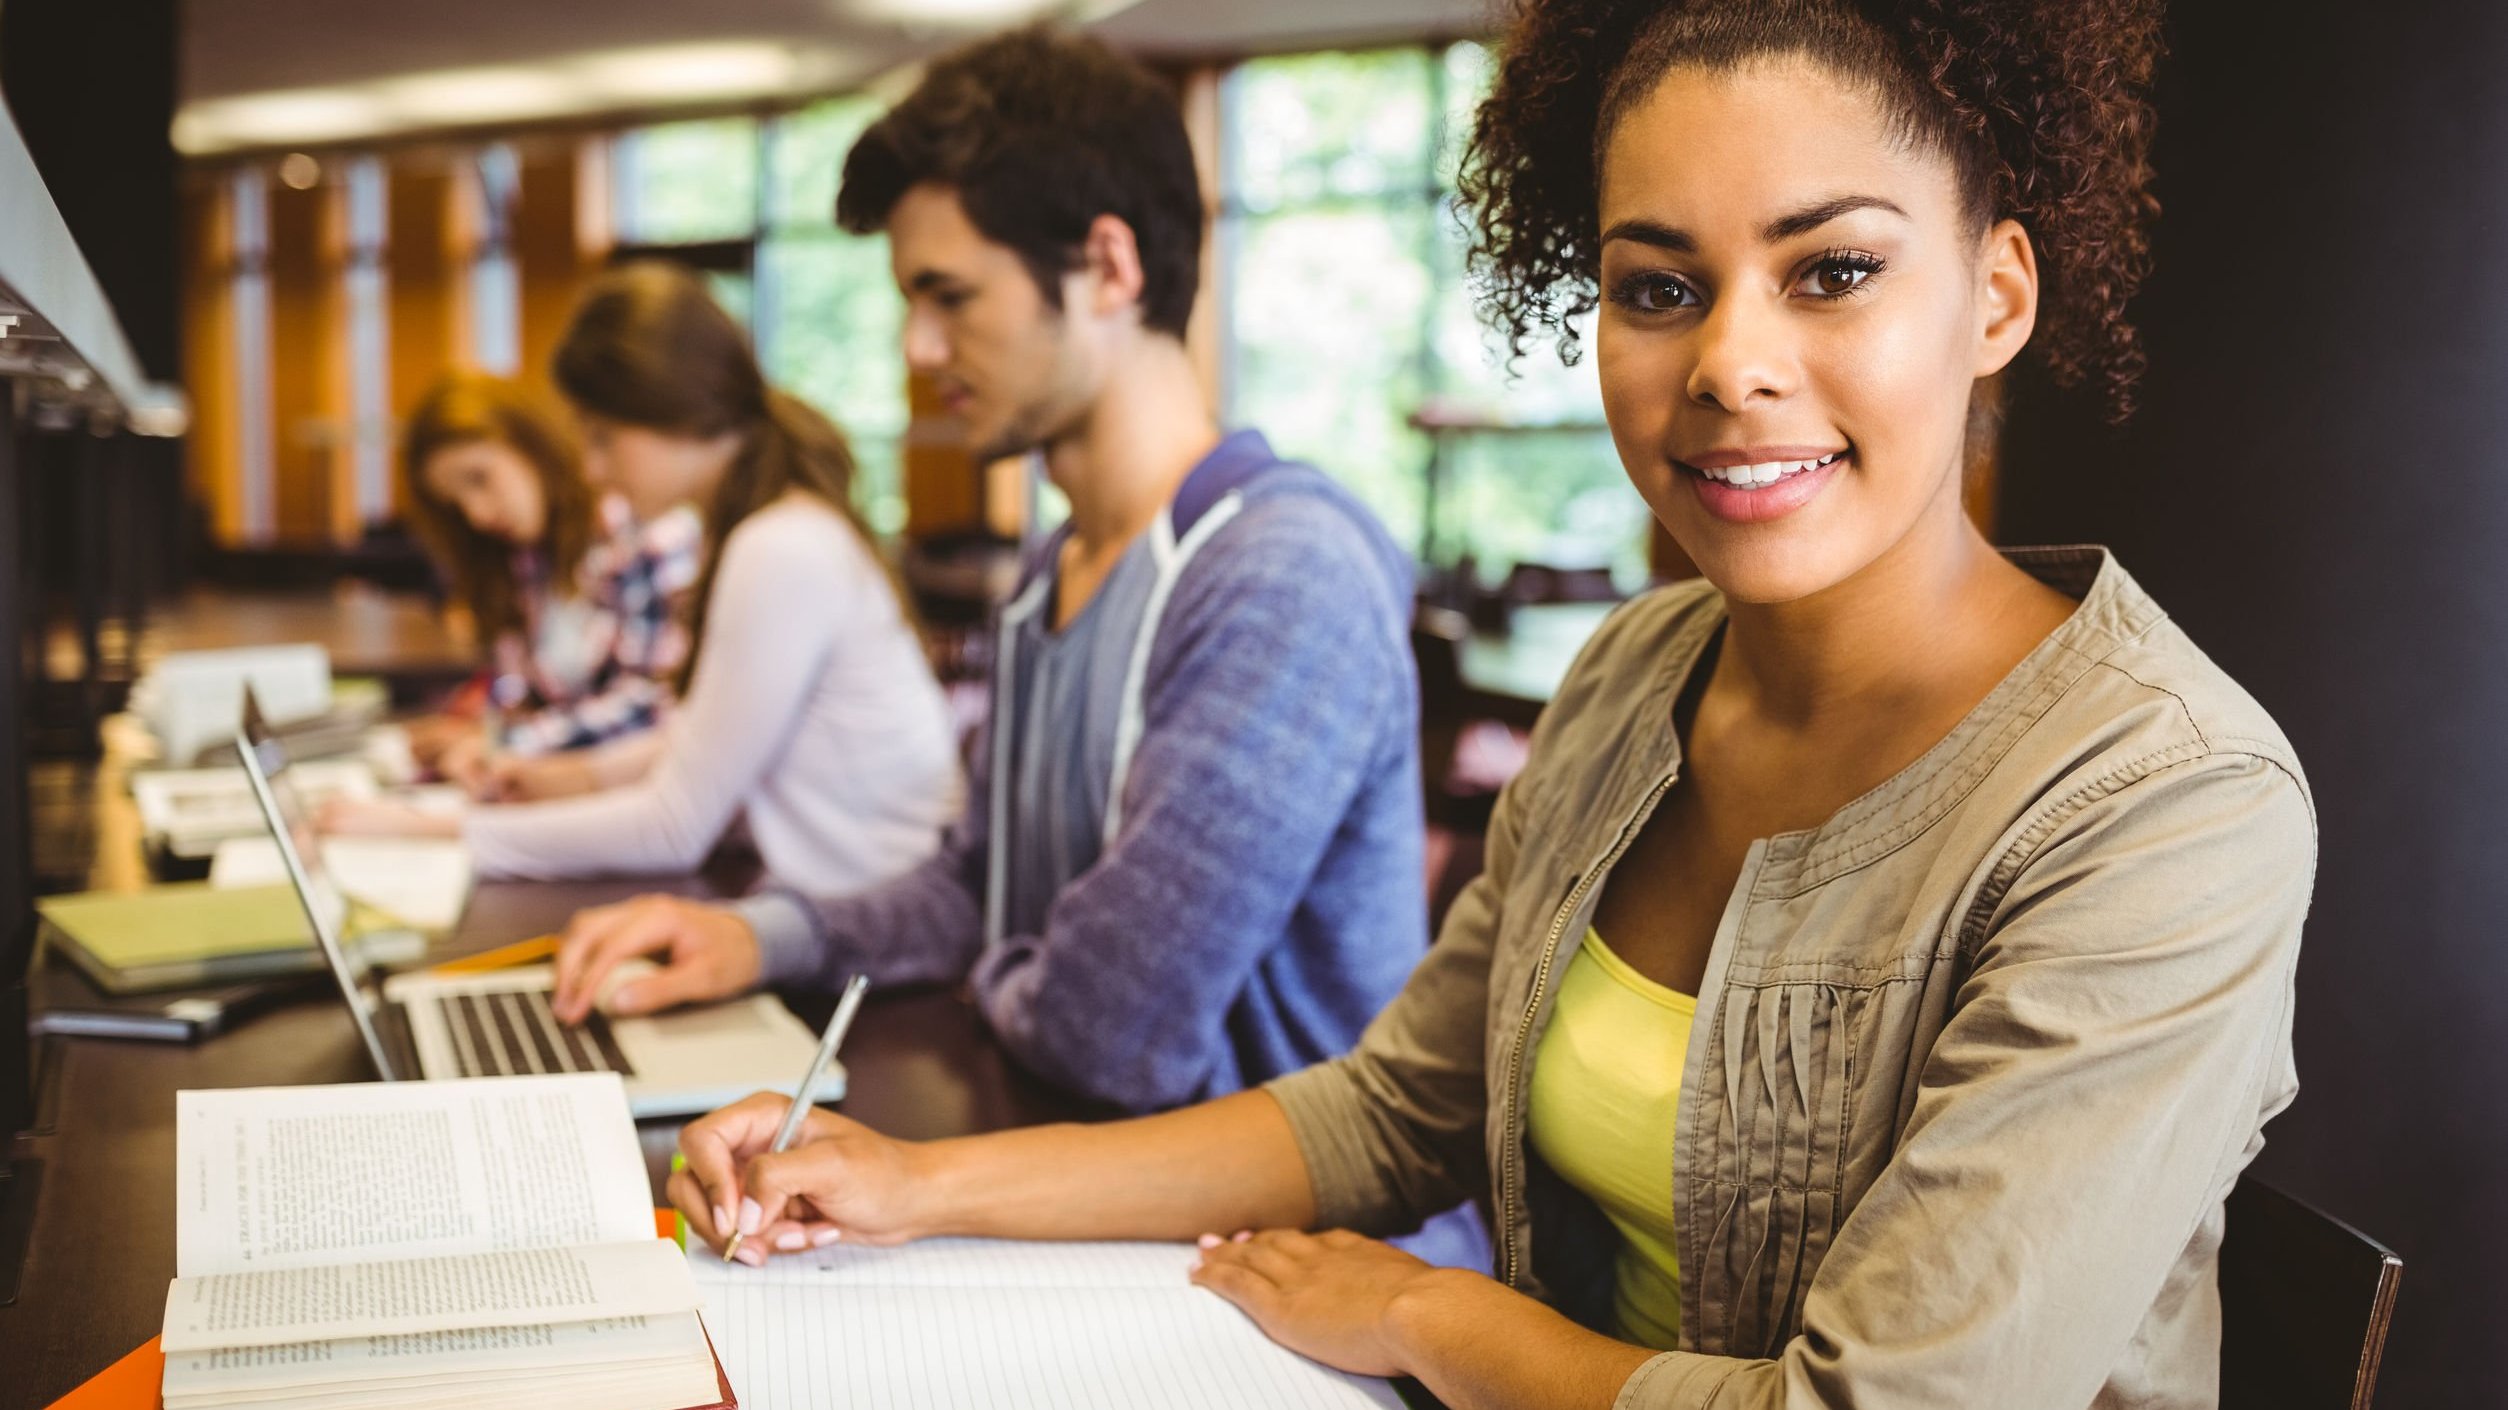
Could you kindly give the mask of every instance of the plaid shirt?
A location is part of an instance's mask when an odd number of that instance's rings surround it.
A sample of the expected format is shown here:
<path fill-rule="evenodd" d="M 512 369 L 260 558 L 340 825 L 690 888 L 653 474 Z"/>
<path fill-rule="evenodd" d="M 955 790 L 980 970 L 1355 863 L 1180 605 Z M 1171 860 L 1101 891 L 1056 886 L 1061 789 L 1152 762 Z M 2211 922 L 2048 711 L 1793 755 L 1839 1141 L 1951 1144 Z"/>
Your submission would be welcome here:
<path fill-rule="evenodd" d="M 602 535 L 585 555 L 571 596 L 552 592 L 546 555 L 536 547 L 516 553 L 513 567 L 526 625 L 499 636 L 490 699 L 505 707 L 500 744 L 514 754 L 536 755 L 590 746 L 653 726 L 672 702 L 672 678 L 685 660 L 690 646 L 682 608 L 700 569 L 704 537 L 698 515 L 684 505 L 639 525 L 622 500 L 608 495 L 599 506 Z"/>

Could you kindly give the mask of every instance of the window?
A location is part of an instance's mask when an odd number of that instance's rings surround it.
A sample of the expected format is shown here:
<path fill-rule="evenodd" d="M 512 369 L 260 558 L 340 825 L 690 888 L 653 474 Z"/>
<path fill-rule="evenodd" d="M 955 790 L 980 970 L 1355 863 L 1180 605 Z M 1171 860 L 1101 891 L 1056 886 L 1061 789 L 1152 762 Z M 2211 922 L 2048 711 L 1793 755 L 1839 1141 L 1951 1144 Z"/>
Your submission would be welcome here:
<path fill-rule="evenodd" d="M 629 131 L 614 144 L 617 234 L 629 245 L 674 245 L 750 239 L 756 231 L 758 185 L 758 124 L 750 118 L 733 117 L 668 123 Z"/>
<path fill-rule="evenodd" d="M 1432 568 L 1472 558 L 1486 575 L 1520 561 L 1610 567 L 1629 583 L 1644 577 L 1646 509 L 1626 483 L 1604 429 L 1591 360 L 1566 369 L 1544 348 L 1531 349 L 1510 375 L 1501 364 L 1503 341 L 1480 326 L 1471 305 L 1452 187 L 1471 111 L 1488 85 L 1488 55 L 1477 43 L 1443 46 L 1256 59 L 1232 70 L 1223 89 L 1224 146 L 1219 236 L 1226 291 L 1226 418 L 1263 429 L 1282 453 L 1317 464 L 1349 485 Z"/>
<path fill-rule="evenodd" d="M 857 502 L 874 529 L 892 533 L 905 519 L 899 462 L 908 411 L 898 341 L 902 305 L 892 286 L 883 242 L 844 235 L 832 223 L 842 157 L 883 105 L 868 97 L 846 96 L 767 119 L 732 118 L 663 124 L 626 133 L 613 146 L 614 223 L 624 252 L 675 256 L 703 271 L 718 302 L 749 327 L 768 379 L 811 403 L 843 427 L 858 457 Z"/>
<path fill-rule="evenodd" d="M 480 149 L 470 169 L 470 199 L 475 202 L 473 227 L 479 232 L 470 265 L 470 355 L 476 367 L 509 377 L 520 372 L 520 272 L 513 250 L 514 217 L 520 189 L 520 164 L 512 147 L 499 143 Z"/>
<path fill-rule="evenodd" d="M 894 533 L 906 522 L 900 467 L 902 441 L 909 417 L 900 339 L 903 305 L 892 281 L 884 240 L 846 235 L 832 221 L 843 156 L 885 105 L 867 96 L 826 101 L 778 119 L 769 131 L 767 226 L 759 245 L 757 338 L 769 378 L 826 412 L 844 428 L 855 449 L 859 470 L 856 499 L 874 529 Z"/>

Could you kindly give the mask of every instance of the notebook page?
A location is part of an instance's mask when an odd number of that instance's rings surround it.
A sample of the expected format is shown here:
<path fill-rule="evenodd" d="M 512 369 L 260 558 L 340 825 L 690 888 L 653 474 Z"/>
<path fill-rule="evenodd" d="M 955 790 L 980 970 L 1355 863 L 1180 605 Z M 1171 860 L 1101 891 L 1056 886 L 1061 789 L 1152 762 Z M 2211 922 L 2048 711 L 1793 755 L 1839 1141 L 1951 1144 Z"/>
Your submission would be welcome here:
<path fill-rule="evenodd" d="M 388 1336 L 665 1314 L 692 1310 L 699 1293 L 676 1246 L 649 1236 L 640 1241 L 295 1268 L 275 1268 L 175 1279 L 169 1286 L 161 1343 L 168 1353 L 278 1345 L 361 1336 Z"/>
<path fill-rule="evenodd" d="M 651 1196 L 620 1078 L 606 1074 L 178 1092 L 178 1276 L 194 1278 L 215 1274 L 652 1239 Z"/>
<path fill-rule="evenodd" d="M 706 1319 L 744 1410 L 830 1410 L 859 1405 L 1014 1405 L 1044 1410 L 1356 1410 L 1401 1405 L 1390 1384 L 1342 1375 L 1280 1347 L 1225 1301 L 1201 1289 L 853 1288 L 718 1282 L 704 1285 Z"/>
<path fill-rule="evenodd" d="M 943 1239 L 886 1249 L 834 1246 L 805 1255 L 778 1255 L 761 1269 L 725 1264 L 709 1249 L 689 1253 L 715 1341 L 744 1410 L 829 1410 L 852 1405 L 1014 1405 L 1052 1410 L 1256 1410 L 1354 1410 L 1401 1405 L 1390 1385 L 1329 1370 L 1279 1346 L 1222 1298 L 1188 1283 L 1195 1247 L 1160 1243 L 1068 1243 Z"/>
<path fill-rule="evenodd" d="M 980 1287 L 1181 1289 L 1189 1286 L 1187 1275 L 1199 1252 L 1192 1245 L 1160 1242 L 1053 1242 L 945 1237 L 885 1248 L 840 1243 L 807 1253 L 775 1255 L 762 1269 L 723 1261 L 714 1250 L 692 1242 L 689 1253 L 692 1271 L 701 1283 L 717 1281 L 772 1285 L 875 1287 Z"/>

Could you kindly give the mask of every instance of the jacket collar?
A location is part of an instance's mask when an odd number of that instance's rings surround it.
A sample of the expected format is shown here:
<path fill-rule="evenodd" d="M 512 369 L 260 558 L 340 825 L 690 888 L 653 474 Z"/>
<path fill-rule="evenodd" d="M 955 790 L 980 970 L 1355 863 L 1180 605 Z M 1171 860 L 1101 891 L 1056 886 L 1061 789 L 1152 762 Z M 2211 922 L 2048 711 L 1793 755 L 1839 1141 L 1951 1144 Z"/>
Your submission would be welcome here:
<path fill-rule="evenodd" d="M 2037 720 L 2102 659 L 2164 621 L 2166 615 L 2102 546 L 2004 549 L 2007 559 L 2080 603 L 2070 617 L 2030 652 L 1958 724 L 1917 759 L 1813 828 L 1768 838 L 1767 855 L 1754 889 L 1765 895 L 1796 895 L 1887 854 L 1932 826 L 1980 783 Z M 1681 762 L 1681 745 L 1671 725 L 1673 705 L 1727 614 L 1720 594 L 1711 593 L 1674 635 L 1641 707 L 1660 730 L 1649 748 L 1634 749 L 1618 788 L 1640 793 Z"/>

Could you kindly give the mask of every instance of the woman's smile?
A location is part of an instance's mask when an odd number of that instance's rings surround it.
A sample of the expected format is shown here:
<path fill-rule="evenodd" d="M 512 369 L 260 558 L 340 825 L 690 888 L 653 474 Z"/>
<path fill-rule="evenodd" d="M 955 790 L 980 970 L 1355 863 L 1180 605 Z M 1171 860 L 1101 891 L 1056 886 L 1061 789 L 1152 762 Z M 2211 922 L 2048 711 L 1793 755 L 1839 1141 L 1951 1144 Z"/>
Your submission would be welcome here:
<path fill-rule="evenodd" d="M 1823 451 L 1784 447 L 1767 451 L 1752 449 L 1703 455 L 1695 461 L 1674 460 L 1683 480 L 1691 486 L 1703 507 L 1716 518 L 1733 523 L 1763 523 L 1791 514 L 1816 498 L 1854 458 L 1851 448 Z"/>

